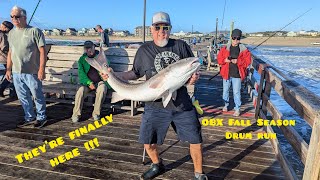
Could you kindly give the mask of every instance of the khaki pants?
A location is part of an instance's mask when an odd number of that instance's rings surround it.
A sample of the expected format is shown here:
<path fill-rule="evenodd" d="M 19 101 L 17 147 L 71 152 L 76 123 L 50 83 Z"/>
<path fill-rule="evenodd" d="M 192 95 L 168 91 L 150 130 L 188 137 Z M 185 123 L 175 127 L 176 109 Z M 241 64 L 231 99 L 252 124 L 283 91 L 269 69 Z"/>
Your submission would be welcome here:
<path fill-rule="evenodd" d="M 100 81 L 97 86 L 95 92 L 96 90 L 96 95 L 95 100 L 94 109 L 92 113 L 92 116 L 100 116 L 101 106 L 105 99 L 105 98 L 107 91 L 107 87 L 104 83 L 103 81 Z M 84 100 L 87 95 L 90 91 L 90 88 L 86 86 L 81 86 L 78 90 L 76 94 L 75 101 L 75 105 L 73 109 L 73 113 L 72 117 L 76 117 L 80 118 Z"/>

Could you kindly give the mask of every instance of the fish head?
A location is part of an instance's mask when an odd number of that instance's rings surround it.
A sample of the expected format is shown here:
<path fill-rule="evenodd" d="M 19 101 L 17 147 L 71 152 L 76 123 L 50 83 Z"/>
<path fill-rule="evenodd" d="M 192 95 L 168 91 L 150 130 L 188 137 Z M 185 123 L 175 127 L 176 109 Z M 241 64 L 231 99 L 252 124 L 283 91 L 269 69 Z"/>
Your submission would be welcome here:
<path fill-rule="evenodd" d="M 86 57 L 86 59 L 85 59 L 89 64 L 100 72 L 107 74 L 108 72 L 108 67 L 109 67 L 108 65 L 106 56 L 103 49 L 101 48 L 103 47 L 100 47 L 100 51 L 98 55 L 93 58 Z"/>
<path fill-rule="evenodd" d="M 201 62 L 200 64 L 200 59 L 197 57 L 189 57 L 191 58 L 186 58 L 178 61 L 175 63 L 170 67 L 170 71 L 174 72 L 172 74 L 173 78 L 189 79 L 193 73 L 197 72 L 200 68 Z"/>

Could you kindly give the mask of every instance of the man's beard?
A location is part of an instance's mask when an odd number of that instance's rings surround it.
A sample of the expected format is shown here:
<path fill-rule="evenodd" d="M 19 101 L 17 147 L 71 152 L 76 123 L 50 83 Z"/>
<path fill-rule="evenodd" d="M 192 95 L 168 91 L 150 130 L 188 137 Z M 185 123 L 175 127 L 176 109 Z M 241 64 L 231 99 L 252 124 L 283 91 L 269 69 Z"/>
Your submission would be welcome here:
<path fill-rule="evenodd" d="M 168 43 L 168 39 L 164 39 L 162 40 L 158 40 L 158 46 L 163 47 L 167 45 Z"/>

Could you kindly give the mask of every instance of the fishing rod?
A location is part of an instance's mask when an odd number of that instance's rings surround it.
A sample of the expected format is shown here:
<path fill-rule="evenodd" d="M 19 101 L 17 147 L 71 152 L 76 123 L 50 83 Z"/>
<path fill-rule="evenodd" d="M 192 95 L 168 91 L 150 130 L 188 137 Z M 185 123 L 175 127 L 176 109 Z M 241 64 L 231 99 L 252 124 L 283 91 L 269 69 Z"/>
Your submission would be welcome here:
<path fill-rule="evenodd" d="M 294 22 L 303 16 L 310 11 L 311 11 L 312 8 L 311 8 L 299 16 L 289 23 L 283 27 L 279 30 L 274 33 L 265 40 L 253 48 L 252 50 L 256 49 L 258 47 L 264 43 L 279 32 Z"/>
<path fill-rule="evenodd" d="M 39 0 L 36 7 L 35 8 L 31 17 L 28 23 L 28 25 L 29 25 L 38 7 L 41 1 L 42 0 Z"/>

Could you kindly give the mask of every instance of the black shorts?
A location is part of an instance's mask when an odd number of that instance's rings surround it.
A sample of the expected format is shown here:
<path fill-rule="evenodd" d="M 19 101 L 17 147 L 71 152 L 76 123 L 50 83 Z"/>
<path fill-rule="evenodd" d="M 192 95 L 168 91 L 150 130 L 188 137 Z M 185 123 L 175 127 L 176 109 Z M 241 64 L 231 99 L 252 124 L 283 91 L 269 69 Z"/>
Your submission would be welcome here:
<path fill-rule="evenodd" d="M 180 140 L 189 142 L 191 144 L 198 144 L 202 142 L 201 129 L 201 125 L 198 119 L 196 111 L 194 108 L 190 111 L 183 111 L 179 112 L 175 111 L 145 106 L 145 109 L 142 118 L 139 135 L 139 143 L 146 144 L 163 144 L 166 134 L 171 122 L 173 122 L 176 128 L 176 132 Z"/>

